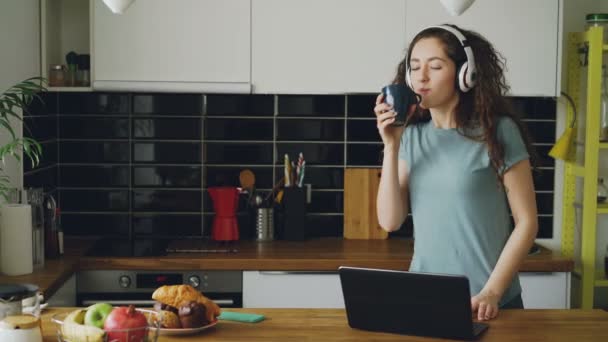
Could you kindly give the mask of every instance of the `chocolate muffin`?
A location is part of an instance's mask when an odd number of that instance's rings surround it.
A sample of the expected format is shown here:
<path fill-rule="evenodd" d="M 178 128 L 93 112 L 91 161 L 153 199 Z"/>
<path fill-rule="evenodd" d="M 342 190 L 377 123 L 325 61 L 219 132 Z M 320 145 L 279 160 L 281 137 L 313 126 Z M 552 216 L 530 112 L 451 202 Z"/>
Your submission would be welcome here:
<path fill-rule="evenodd" d="M 205 325 L 210 322 L 206 319 L 206 309 L 204 305 L 200 303 L 194 301 L 190 301 L 179 307 L 178 311 L 178 315 L 182 328 L 197 328 Z"/>
<path fill-rule="evenodd" d="M 154 310 L 158 312 L 163 311 L 170 311 L 176 314 L 177 316 L 178 312 L 178 309 L 173 306 L 156 301 L 154 305 Z"/>

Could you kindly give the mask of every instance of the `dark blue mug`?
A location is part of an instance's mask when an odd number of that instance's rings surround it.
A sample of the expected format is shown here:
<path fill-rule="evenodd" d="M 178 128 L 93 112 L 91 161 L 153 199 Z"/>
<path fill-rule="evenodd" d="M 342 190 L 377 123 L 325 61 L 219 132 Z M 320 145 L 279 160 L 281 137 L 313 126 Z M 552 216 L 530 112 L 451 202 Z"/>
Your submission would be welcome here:
<path fill-rule="evenodd" d="M 405 125 L 407 114 L 411 105 L 419 103 L 418 96 L 405 84 L 391 84 L 382 88 L 382 93 L 384 96 L 384 102 L 390 105 L 397 114 L 394 122 L 390 125 L 397 126 Z"/>

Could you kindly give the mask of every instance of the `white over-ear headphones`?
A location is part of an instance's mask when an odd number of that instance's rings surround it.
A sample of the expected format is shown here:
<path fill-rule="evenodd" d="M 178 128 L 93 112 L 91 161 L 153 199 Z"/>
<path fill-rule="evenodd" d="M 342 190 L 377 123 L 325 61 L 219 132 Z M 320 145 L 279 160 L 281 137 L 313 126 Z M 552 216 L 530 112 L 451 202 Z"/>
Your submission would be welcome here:
<path fill-rule="evenodd" d="M 453 34 L 458 39 L 462 46 L 467 57 L 467 61 L 463 63 L 457 71 L 457 78 L 459 87 L 462 92 L 467 92 L 475 86 L 476 82 L 476 69 L 474 55 L 471 47 L 463 34 L 456 28 L 446 25 L 442 25 L 438 26 L 432 26 L 425 29 L 436 28 L 445 30 Z M 413 89 L 412 81 L 410 76 L 411 72 L 409 64 L 409 55 L 406 61 L 407 65 L 406 72 L 406 82 L 409 87 Z"/>

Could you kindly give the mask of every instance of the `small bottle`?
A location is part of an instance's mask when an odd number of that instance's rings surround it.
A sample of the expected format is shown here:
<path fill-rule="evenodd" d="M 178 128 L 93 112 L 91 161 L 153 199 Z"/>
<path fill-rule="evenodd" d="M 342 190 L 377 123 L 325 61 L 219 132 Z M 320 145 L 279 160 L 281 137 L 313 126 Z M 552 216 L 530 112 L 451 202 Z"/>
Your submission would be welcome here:
<path fill-rule="evenodd" d="M 597 200 L 598 203 L 601 203 L 605 202 L 608 197 L 608 189 L 604 183 L 603 178 L 599 178 L 598 181 Z"/>

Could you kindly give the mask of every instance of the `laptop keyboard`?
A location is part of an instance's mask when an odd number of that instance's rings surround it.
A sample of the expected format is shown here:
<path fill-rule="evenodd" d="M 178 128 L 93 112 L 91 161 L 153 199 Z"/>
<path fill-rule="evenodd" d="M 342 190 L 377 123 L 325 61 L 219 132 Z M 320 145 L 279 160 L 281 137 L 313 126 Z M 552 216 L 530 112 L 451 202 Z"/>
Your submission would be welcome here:
<path fill-rule="evenodd" d="M 483 323 L 479 323 L 473 322 L 473 336 L 477 336 L 479 334 L 485 329 L 486 329 L 487 325 Z"/>

